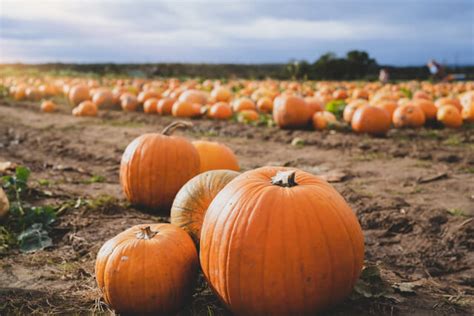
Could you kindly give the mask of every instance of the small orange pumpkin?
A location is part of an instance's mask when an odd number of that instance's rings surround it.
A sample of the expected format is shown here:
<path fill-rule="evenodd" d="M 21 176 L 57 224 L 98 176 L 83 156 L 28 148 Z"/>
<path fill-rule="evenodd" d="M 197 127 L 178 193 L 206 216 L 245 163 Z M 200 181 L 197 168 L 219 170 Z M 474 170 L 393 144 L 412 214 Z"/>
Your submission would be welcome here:
<path fill-rule="evenodd" d="M 373 135 L 382 135 L 386 134 L 389 130 L 391 125 L 391 118 L 390 113 L 386 110 L 378 107 L 370 106 L 364 106 L 357 109 L 353 115 L 351 125 L 353 130 L 358 133 L 367 133 Z"/>
<path fill-rule="evenodd" d="M 143 107 L 144 113 L 151 114 L 157 113 L 157 104 L 159 100 L 156 98 L 149 98 L 144 102 Z"/>
<path fill-rule="evenodd" d="M 199 244 L 201 229 L 204 216 L 210 204 L 216 195 L 232 180 L 241 173 L 230 170 L 212 170 L 200 174 L 188 181 L 180 190 L 176 196 L 172 205 L 170 218 L 171 224 L 175 225 L 185 230 L 197 244 Z"/>
<path fill-rule="evenodd" d="M 161 98 L 161 94 L 159 92 L 148 90 L 149 91 L 144 91 L 140 92 L 137 98 L 137 100 L 140 104 L 144 104 L 147 100 L 152 98 L 159 99 Z"/>
<path fill-rule="evenodd" d="M 242 98 L 235 100 L 232 105 L 233 111 L 237 113 L 242 111 L 245 110 L 256 110 L 256 108 L 255 104 L 251 99 L 247 98 Z"/>
<path fill-rule="evenodd" d="M 463 106 L 462 115 L 463 120 L 467 121 L 468 122 L 474 122 L 474 101 L 469 104 L 465 104 L 467 105 Z"/>
<path fill-rule="evenodd" d="M 410 102 L 410 103 L 405 104 L 398 107 L 395 110 L 392 117 L 392 121 L 395 127 L 399 128 L 404 127 L 415 127 L 415 128 L 423 126 L 425 122 L 425 115 L 422 109 L 418 106 L 417 106 Z"/>
<path fill-rule="evenodd" d="M 348 103 L 345 107 L 343 113 L 343 120 L 348 123 L 351 123 L 353 115 L 358 108 L 365 106 L 369 105 L 368 104 L 367 100 L 359 99 L 351 101 L 349 104 Z"/>
<path fill-rule="evenodd" d="M 321 111 L 313 114 L 312 120 L 313 128 L 316 130 L 323 130 L 327 128 L 330 123 L 338 122 L 337 121 L 337 119 L 333 113 L 326 111 Z"/>
<path fill-rule="evenodd" d="M 457 108 L 457 109 L 460 113 L 462 110 L 462 106 L 459 100 L 455 98 L 443 97 L 444 98 L 440 98 L 435 101 L 435 105 L 438 109 L 439 108 L 445 105 L 451 105 Z"/>
<path fill-rule="evenodd" d="M 274 101 L 273 118 L 276 124 L 281 128 L 297 128 L 307 126 L 311 119 L 311 112 L 306 103 L 301 97 L 295 96 L 282 96 L 277 97 Z"/>
<path fill-rule="evenodd" d="M 77 107 L 72 110 L 72 114 L 75 116 L 97 116 L 98 111 L 96 105 L 91 101 L 82 101 Z"/>
<path fill-rule="evenodd" d="M 125 93 L 121 95 L 120 100 L 123 111 L 129 112 L 133 112 L 137 110 L 139 104 L 137 99 L 134 94 L 129 93 Z"/>
<path fill-rule="evenodd" d="M 271 113 L 273 109 L 273 102 L 271 98 L 267 96 L 262 96 L 264 97 L 259 98 L 257 102 L 257 108 L 259 112 L 266 113 Z"/>
<path fill-rule="evenodd" d="M 331 305 L 337 304 L 350 294 L 360 274 L 364 259 L 364 237 L 356 216 L 344 199 L 330 184 L 318 177 L 297 169 L 274 167 L 264 167 L 243 173 L 231 181 L 218 193 L 209 206 L 202 225 L 200 245 L 200 259 L 202 270 L 214 290 L 235 315 L 314 315 Z"/>
<path fill-rule="evenodd" d="M 162 98 L 164 99 L 160 99 L 157 104 L 157 110 L 158 114 L 163 115 L 171 115 L 172 113 L 172 109 L 173 105 L 176 101 L 176 99 L 174 98 Z"/>
<path fill-rule="evenodd" d="M 198 269 L 198 255 L 192 240 L 186 232 L 172 224 L 142 224 L 130 228 L 107 241 L 98 252 L 95 267 L 95 273 L 98 286 L 102 293 L 107 304 L 121 314 L 139 314 L 172 315 L 177 313 L 183 306 L 191 293 Z"/>
<path fill-rule="evenodd" d="M 435 120 L 436 118 L 436 114 L 438 110 L 434 103 L 430 100 L 422 98 L 420 98 L 413 101 L 414 104 L 422 109 L 425 115 L 426 120 Z"/>
<path fill-rule="evenodd" d="M 194 141 L 193 144 L 197 150 L 199 154 L 200 160 L 200 173 L 211 170 L 225 169 L 238 171 L 240 170 L 238 162 L 236 157 L 234 153 L 230 148 L 223 144 L 217 142 L 205 141 Z"/>
<path fill-rule="evenodd" d="M 40 108 L 42 112 L 50 113 L 55 112 L 57 107 L 55 103 L 51 101 L 43 101 Z"/>
<path fill-rule="evenodd" d="M 442 122 L 444 126 L 451 128 L 458 128 L 462 125 L 463 121 L 461 114 L 455 106 L 450 104 L 447 104 L 442 106 L 438 108 L 437 115 L 436 117 L 438 121 Z"/>
<path fill-rule="evenodd" d="M 92 100 L 96 105 L 99 108 L 107 108 L 111 107 L 115 104 L 114 100 L 114 96 L 112 92 L 108 90 L 104 89 L 100 89 L 93 94 Z"/>
<path fill-rule="evenodd" d="M 207 103 L 208 98 L 207 94 L 202 91 L 196 90 L 185 90 L 179 97 L 179 101 L 188 103 L 193 104 L 197 103 L 198 104 L 203 105 Z"/>
<path fill-rule="evenodd" d="M 231 106 L 228 103 L 224 102 L 220 102 L 216 103 L 210 107 L 208 115 L 210 118 L 222 120 L 227 120 L 231 118 L 233 114 Z"/>
<path fill-rule="evenodd" d="M 230 101 L 232 97 L 232 93 L 228 88 L 220 86 L 213 89 L 211 93 L 211 98 L 216 102 L 230 102 Z"/>
<path fill-rule="evenodd" d="M 191 103 L 187 101 L 178 101 L 173 104 L 172 109 L 172 115 L 176 117 L 186 117 L 190 118 L 193 117 L 197 117 L 201 115 L 201 105 L 198 103 Z"/>
<path fill-rule="evenodd" d="M 141 205 L 160 211 L 168 211 L 176 194 L 182 186 L 199 172 L 200 164 L 199 154 L 195 147 L 185 138 L 176 136 L 169 136 L 172 131 L 179 127 L 188 127 L 193 125 L 187 122 L 178 121 L 167 126 L 161 133 L 148 133 L 137 138 L 128 145 L 122 157 L 120 171 L 120 182 L 125 195 L 132 204 Z"/>
<path fill-rule="evenodd" d="M 258 120 L 259 118 L 259 114 L 254 110 L 243 110 L 238 113 L 237 118 L 238 122 L 245 123 L 253 122 Z"/>

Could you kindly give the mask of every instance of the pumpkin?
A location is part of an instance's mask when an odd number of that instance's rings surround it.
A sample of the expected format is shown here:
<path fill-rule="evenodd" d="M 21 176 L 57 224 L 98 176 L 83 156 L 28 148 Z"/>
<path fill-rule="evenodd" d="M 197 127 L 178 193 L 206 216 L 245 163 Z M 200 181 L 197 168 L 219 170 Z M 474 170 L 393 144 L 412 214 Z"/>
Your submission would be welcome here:
<path fill-rule="evenodd" d="M 311 116 L 315 113 L 317 112 L 324 111 L 324 106 L 317 98 L 313 97 L 307 97 L 304 99 L 309 109 Z"/>
<path fill-rule="evenodd" d="M 9 201 L 5 193 L 1 187 L 0 188 L 0 219 L 5 218 L 8 214 L 10 208 Z"/>
<path fill-rule="evenodd" d="M 144 102 L 143 107 L 144 112 L 150 114 L 157 113 L 157 105 L 159 100 L 156 98 L 149 98 Z"/>
<path fill-rule="evenodd" d="M 436 118 L 436 114 L 438 110 L 434 103 L 430 100 L 424 99 L 425 98 L 421 98 L 414 100 L 413 103 L 421 108 L 425 115 L 426 120 L 435 120 Z"/>
<path fill-rule="evenodd" d="M 201 91 L 195 90 L 185 90 L 179 97 L 179 101 L 184 102 L 186 102 L 192 104 L 196 103 L 202 105 L 206 104 L 208 99 L 207 94 Z"/>
<path fill-rule="evenodd" d="M 425 121 L 425 115 L 422 109 L 412 103 L 407 103 L 396 108 L 394 112 L 392 117 L 392 121 L 395 127 L 399 128 L 404 127 L 420 127 L 424 125 Z"/>
<path fill-rule="evenodd" d="M 176 117 L 197 117 L 201 115 L 201 105 L 198 103 L 191 103 L 187 101 L 178 101 L 173 104 L 172 109 L 172 115 Z"/>
<path fill-rule="evenodd" d="M 21 101 L 25 99 L 26 97 L 26 91 L 25 93 L 26 88 L 22 86 L 17 86 L 14 90 L 12 94 L 13 94 L 13 98 L 17 101 Z"/>
<path fill-rule="evenodd" d="M 391 124 L 391 118 L 390 113 L 386 110 L 378 107 L 370 106 L 364 106 L 357 109 L 353 115 L 351 125 L 353 130 L 358 133 L 367 133 L 373 135 L 383 135 L 387 133 L 390 128 Z"/>
<path fill-rule="evenodd" d="M 153 98 L 157 99 L 161 98 L 161 94 L 155 91 L 144 91 L 140 92 L 137 98 L 137 100 L 140 104 L 144 104 L 147 100 Z"/>
<path fill-rule="evenodd" d="M 227 120 L 231 118 L 233 114 L 231 106 L 228 103 L 224 102 L 218 102 L 211 106 L 209 110 L 208 115 L 210 118 L 223 120 Z"/>
<path fill-rule="evenodd" d="M 257 102 L 257 108 L 259 112 L 266 113 L 272 113 L 273 107 L 273 102 L 271 98 L 267 96 L 265 96 L 260 98 L 259 98 Z"/>
<path fill-rule="evenodd" d="M 43 84 L 38 87 L 38 90 L 42 97 L 51 97 L 57 95 L 58 93 L 57 87 L 53 85 L 45 84 Z"/>
<path fill-rule="evenodd" d="M 354 89 L 352 92 L 352 98 L 355 99 L 364 99 L 368 100 L 369 98 L 369 92 L 365 90 L 361 89 Z"/>
<path fill-rule="evenodd" d="M 163 115 L 171 115 L 172 113 L 172 109 L 173 105 L 176 101 L 176 99 L 174 98 L 162 98 L 164 99 L 160 99 L 157 104 L 157 110 L 158 114 Z"/>
<path fill-rule="evenodd" d="M 237 113 L 246 110 L 256 110 L 256 108 L 255 104 L 251 99 L 247 98 L 241 98 L 236 100 L 235 100 L 232 105 L 233 111 Z"/>
<path fill-rule="evenodd" d="M 343 100 L 347 98 L 348 96 L 348 95 L 346 90 L 338 89 L 333 92 L 332 97 L 336 100 Z"/>
<path fill-rule="evenodd" d="M 467 121 L 468 122 L 474 122 L 474 101 L 470 103 L 464 106 L 463 105 L 462 116 L 463 120 Z"/>
<path fill-rule="evenodd" d="M 78 105 L 82 102 L 90 99 L 90 97 L 89 88 L 85 85 L 76 85 L 72 87 L 71 87 L 68 92 L 68 97 L 70 102 L 73 106 L 77 106 Z"/>
<path fill-rule="evenodd" d="M 82 101 L 77 107 L 72 110 L 72 114 L 75 116 L 97 116 L 98 111 L 96 105 L 91 101 Z"/>
<path fill-rule="evenodd" d="M 40 108 L 42 112 L 50 113 L 56 111 L 57 106 L 56 105 L 54 102 L 50 101 L 43 101 L 41 104 Z"/>
<path fill-rule="evenodd" d="M 313 128 L 316 130 L 323 130 L 327 128 L 330 123 L 334 123 L 337 122 L 337 119 L 333 113 L 326 111 L 321 111 L 313 114 L 312 121 Z"/>
<path fill-rule="evenodd" d="M 389 112 L 390 116 L 390 118 L 392 117 L 395 110 L 398 106 L 397 102 L 393 101 L 382 101 L 375 104 L 376 107 L 383 109 Z"/>
<path fill-rule="evenodd" d="M 455 98 L 443 97 L 444 98 L 440 98 L 435 101 L 435 105 L 438 109 L 439 108 L 445 105 L 451 105 L 455 107 L 460 113 L 462 110 L 462 106 L 460 100 L 459 100 Z"/>
<path fill-rule="evenodd" d="M 420 90 L 418 90 L 413 94 L 413 98 L 414 100 L 419 99 L 423 99 L 431 101 L 432 99 L 430 95 L 424 91 Z"/>
<path fill-rule="evenodd" d="M 200 165 L 199 154 L 195 147 L 186 138 L 175 136 L 169 136 L 177 127 L 188 127 L 193 125 L 187 122 L 178 121 L 167 126 L 161 133 L 149 133 L 138 137 L 128 145 L 122 157 L 120 171 L 120 180 L 123 191 L 128 200 L 133 204 L 149 207 L 160 212 L 168 211 L 176 194 L 182 186 L 199 172 Z"/>
<path fill-rule="evenodd" d="M 301 97 L 295 96 L 278 96 L 274 101 L 273 118 L 276 124 L 281 128 L 294 128 L 303 127 L 307 125 L 311 119 L 311 112 L 306 103 Z"/>
<path fill-rule="evenodd" d="M 200 173 L 211 170 L 225 169 L 238 171 L 240 170 L 238 162 L 236 157 L 233 151 L 227 146 L 223 144 L 217 142 L 205 141 L 193 141 L 192 143 L 198 151 L 200 159 Z"/>
<path fill-rule="evenodd" d="M 144 224 L 131 227 L 108 241 L 102 246 L 97 255 L 95 266 L 95 273 L 98 286 L 107 304 L 119 313 L 128 314 L 145 314 L 168 315 L 176 314 L 183 306 L 191 293 L 198 269 L 198 256 L 192 240 L 186 232 L 172 224 Z"/>
<path fill-rule="evenodd" d="M 29 100 L 34 101 L 38 101 L 41 97 L 41 95 L 39 91 L 34 87 L 29 87 L 25 89 L 26 98 Z"/>
<path fill-rule="evenodd" d="M 259 118 L 259 114 L 254 110 L 243 110 L 238 113 L 237 118 L 238 122 L 243 123 L 247 123 L 257 121 Z"/>
<path fill-rule="evenodd" d="M 120 103 L 123 110 L 124 111 L 129 112 L 133 112 L 137 110 L 139 104 L 137 99 L 134 94 L 129 93 L 125 93 L 121 95 L 120 99 Z"/>
<path fill-rule="evenodd" d="M 219 192 L 211 203 L 205 215 L 201 232 L 200 249 L 200 263 L 205 276 L 217 294 L 236 315 L 313 315 L 325 308 L 339 302 L 349 295 L 360 274 L 364 257 L 364 237 L 356 216 L 344 199 L 333 187 L 321 178 L 296 169 L 276 167 L 264 167 L 243 173 L 230 182 Z"/>
<path fill-rule="evenodd" d="M 348 123 L 351 123 L 353 115 L 357 109 L 363 106 L 367 106 L 368 104 L 369 103 L 365 100 L 361 99 L 356 99 L 358 100 L 354 100 L 349 103 L 344 107 L 343 116 L 343 120 Z"/>
<path fill-rule="evenodd" d="M 230 102 L 230 101 L 232 97 L 232 93 L 228 88 L 224 87 L 217 87 L 213 89 L 211 93 L 211 98 L 216 102 Z"/>
<path fill-rule="evenodd" d="M 93 94 L 92 100 L 96 105 L 99 108 L 108 108 L 112 107 L 115 103 L 114 96 L 112 92 L 106 89 L 100 89 Z"/>
<path fill-rule="evenodd" d="M 451 128 L 458 128 L 462 125 L 463 121 L 461 114 L 455 106 L 450 104 L 447 104 L 442 106 L 438 108 L 437 115 L 436 117 L 438 121 L 442 122 L 444 126 Z"/>
<path fill-rule="evenodd" d="M 204 217 L 208 207 L 216 195 L 224 188 L 226 184 L 240 174 L 238 172 L 230 170 L 212 170 L 200 174 L 188 181 L 180 190 L 176 196 L 172 205 L 170 218 L 171 224 L 175 225 L 185 230 L 197 244 L 199 244 L 201 228 Z"/>

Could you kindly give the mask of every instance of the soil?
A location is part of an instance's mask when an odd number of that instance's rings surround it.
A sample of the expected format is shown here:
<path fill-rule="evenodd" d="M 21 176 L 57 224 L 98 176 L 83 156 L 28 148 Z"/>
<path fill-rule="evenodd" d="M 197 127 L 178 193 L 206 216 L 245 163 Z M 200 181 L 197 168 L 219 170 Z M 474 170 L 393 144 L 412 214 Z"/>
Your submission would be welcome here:
<path fill-rule="evenodd" d="M 366 248 L 366 266 L 378 269 L 384 284 L 390 288 L 390 295 L 380 291 L 361 295 L 360 291 L 326 313 L 330 315 L 469 315 L 474 313 L 474 133 L 472 125 L 459 130 L 435 128 L 412 130 L 392 130 L 386 137 L 377 138 L 340 131 L 286 131 L 272 127 L 245 125 L 234 122 L 218 122 L 207 120 L 193 120 L 194 129 L 176 132 L 191 139 L 207 139 L 224 143 L 233 149 L 238 157 L 243 171 L 266 165 L 292 166 L 326 177 L 346 199 L 357 214 L 364 231 Z M 58 113 L 41 114 L 36 103 L 0 101 L 0 160 L 27 166 L 32 172 L 30 183 L 37 193 L 34 203 L 54 205 L 69 205 L 58 218 L 52 233 L 54 246 L 32 254 L 24 254 L 13 248 L 0 257 L 0 314 L 67 314 L 112 313 L 102 300 L 94 279 L 94 262 L 98 250 L 104 242 L 125 229 L 137 223 L 169 221 L 165 215 L 157 216 L 132 207 L 124 200 L 118 180 L 118 173 L 121 156 L 128 143 L 140 134 L 159 131 L 174 119 L 169 117 L 114 111 L 101 112 L 98 118 L 77 118 L 70 115 L 70 109 L 63 105 Z M 201 278 L 192 299 L 181 314 L 228 314 Z"/>

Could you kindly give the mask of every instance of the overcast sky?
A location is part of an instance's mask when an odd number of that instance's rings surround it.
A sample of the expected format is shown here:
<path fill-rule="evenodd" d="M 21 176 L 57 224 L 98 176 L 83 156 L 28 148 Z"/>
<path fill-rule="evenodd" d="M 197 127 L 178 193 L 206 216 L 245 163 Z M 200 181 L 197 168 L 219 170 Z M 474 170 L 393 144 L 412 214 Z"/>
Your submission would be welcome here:
<path fill-rule="evenodd" d="M 452 64 L 474 64 L 474 0 L 381 0 L 333 1 L 285 0 L 262 1 L 254 0 L 157 0 L 153 1 L 139 0 L 131 1 L 109 0 L 0 0 L 0 62 L 166 62 L 261 63 L 286 62 L 292 59 L 305 59 L 312 62 L 328 50 L 340 55 L 351 49 L 365 50 L 381 64 L 408 65 L 423 64 L 431 57 Z"/>

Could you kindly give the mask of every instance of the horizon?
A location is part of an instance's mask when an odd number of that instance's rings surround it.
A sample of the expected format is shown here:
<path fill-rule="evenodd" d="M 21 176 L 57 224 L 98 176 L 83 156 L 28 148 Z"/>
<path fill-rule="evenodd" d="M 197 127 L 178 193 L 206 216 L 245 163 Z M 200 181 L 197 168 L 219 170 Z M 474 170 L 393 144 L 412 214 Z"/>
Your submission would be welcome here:
<path fill-rule="evenodd" d="M 3 0 L 0 4 L 0 64 L 44 64 L 48 63 L 87 64 L 283 64 L 293 60 L 305 60 L 312 63 L 326 52 L 334 52 L 339 58 L 352 49 L 367 51 L 382 66 L 409 67 L 425 65 L 428 60 L 433 58 L 444 64 L 452 66 L 468 66 L 474 64 L 474 1 L 467 0 L 403 1 L 362 1 L 355 3 L 344 1 L 319 1 L 313 2 L 302 0 L 291 3 L 280 1 L 275 2 L 263 1 L 258 2 L 244 1 L 237 3 L 193 0 L 177 1 L 86 1 L 71 0 L 65 1 Z"/>

